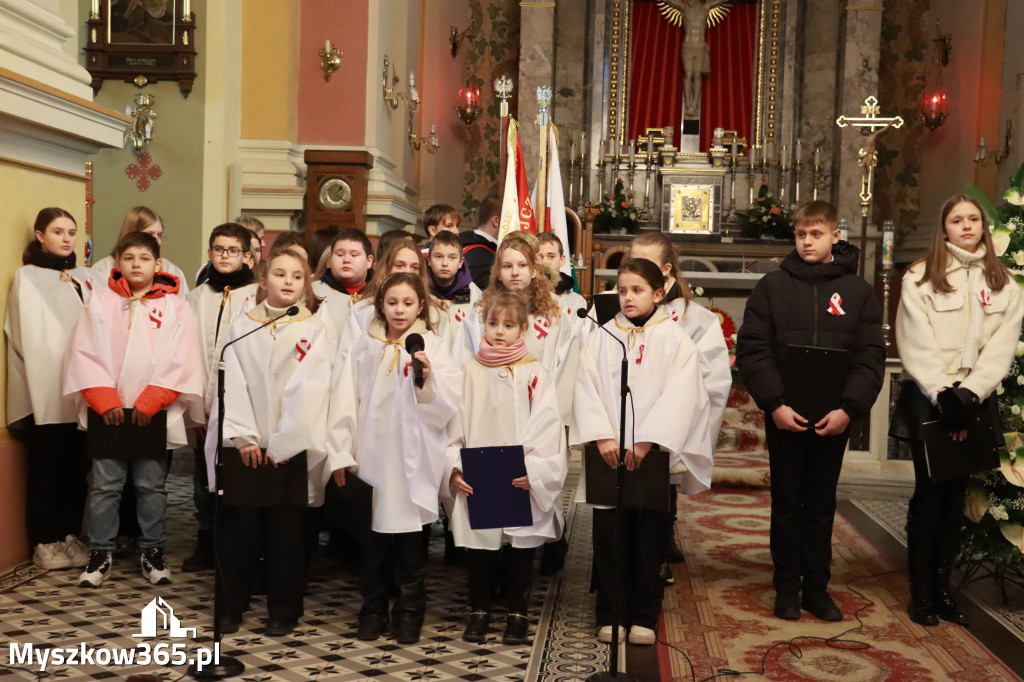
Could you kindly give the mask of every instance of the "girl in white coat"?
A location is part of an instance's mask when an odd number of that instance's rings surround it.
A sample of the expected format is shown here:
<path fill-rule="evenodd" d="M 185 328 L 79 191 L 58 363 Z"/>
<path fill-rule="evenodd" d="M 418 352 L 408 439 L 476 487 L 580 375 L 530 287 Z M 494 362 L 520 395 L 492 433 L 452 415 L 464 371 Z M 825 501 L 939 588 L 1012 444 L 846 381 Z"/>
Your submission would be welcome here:
<path fill-rule="evenodd" d="M 908 508 L 908 563 L 911 585 L 910 618 L 919 624 L 933 626 L 941 619 L 966 626 L 967 619 L 951 596 L 949 579 L 958 550 L 967 478 L 936 482 L 930 479 L 924 455 L 922 422 L 940 419 L 957 436 L 974 414 L 992 422 L 997 435 L 1002 433 L 993 394 L 1010 370 L 1024 315 L 1024 297 L 1010 272 L 999 262 L 982 209 L 973 198 L 960 194 L 945 202 L 926 257 L 912 264 L 904 276 L 896 323 L 896 335 L 904 377 L 890 435 L 910 442 L 915 468 L 915 491 Z"/>
<path fill-rule="evenodd" d="M 638 258 L 618 269 L 621 312 L 601 329 L 590 330 L 581 359 L 574 400 L 574 429 L 570 430 L 573 444 L 594 441 L 605 463 L 615 468 L 619 454 L 619 395 L 622 347 L 612 336 L 626 345 L 629 365 L 628 382 L 633 406 L 627 413 L 625 465 L 631 470 L 640 466 L 655 443 L 669 453 L 670 472 L 685 469 L 681 486 L 687 494 L 709 489 L 713 456 L 708 427 L 710 404 L 700 372 L 701 354 L 685 332 L 671 320 L 659 304 L 664 296 L 664 276 L 653 262 Z M 654 644 L 662 593 L 658 572 L 668 511 L 668 493 L 665 489 L 665 512 L 621 509 L 619 560 L 623 561 L 622 582 L 617 586 L 613 580 L 617 549 L 613 546 L 615 510 L 596 507 L 593 514 L 593 541 L 597 599 L 596 604 L 599 641 L 612 641 L 613 595 L 621 599 L 623 623 L 632 625 L 628 640 L 634 644 Z"/>
<path fill-rule="evenodd" d="M 307 474 L 307 505 L 321 506 L 330 472 L 326 459 L 326 420 L 332 357 L 337 347 L 333 324 L 316 313 L 317 300 L 312 294 L 307 262 L 290 251 L 274 249 L 266 263 L 266 275 L 260 279 L 259 304 L 231 323 L 229 342 L 284 314 L 292 306 L 298 307 L 298 314 L 286 317 L 228 347 L 225 353 L 225 393 L 224 446 L 238 449 L 225 451 L 224 457 L 240 457 L 245 467 L 274 467 L 305 451 Z M 218 531 L 219 557 L 224 575 L 225 610 L 221 620 L 221 633 L 236 632 L 250 603 L 260 551 L 264 551 L 267 564 L 268 637 L 291 634 L 303 612 L 306 507 L 224 507 L 222 528 Z M 218 411 L 215 402 L 211 414 L 206 446 L 209 480 L 214 481 Z"/>
<path fill-rule="evenodd" d="M 455 497 L 450 526 L 457 546 L 467 548 L 471 617 L 462 639 L 471 642 L 485 642 L 490 617 L 493 565 L 499 558 L 507 565 L 509 612 L 502 644 L 520 645 L 528 642 L 529 621 L 527 615 L 534 548 L 559 537 L 558 509 L 567 466 L 562 446 L 563 434 L 552 377 L 528 351 L 524 339 L 528 324 L 527 302 L 523 295 L 507 292 L 491 296 L 482 311 L 485 322 L 484 338 L 476 355 L 464 364 L 464 385 L 460 413 L 463 447 L 523 445 L 527 475 L 510 481 L 509 485 L 530 491 L 533 524 L 529 526 L 474 530 L 470 524 L 467 496 L 475 494 L 471 484 L 464 479 L 459 448 L 449 450 L 449 489 Z"/>
<path fill-rule="evenodd" d="M 23 253 L 23 266 L 15 272 L 6 310 L 4 329 L 7 339 L 7 423 L 11 428 L 26 427 L 29 447 L 26 518 L 34 565 L 47 570 L 85 566 L 89 552 L 79 538 L 87 492 L 86 477 L 92 465 L 85 453 L 84 433 L 78 430 L 75 402 L 62 396 L 61 371 L 65 350 L 85 301 L 91 296 L 89 269 L 75 267 L 77 224 L 68 212 L 59 208 L 43 208 L 36 216 L 33 239 Z"/>
<path fill-rule="evenodd" d="M 454 431 L 463 377 L 449 355 L 447 344 L 432 333 L 427 290 L 419 274 L 396 272 L 383 281 L 374 300 L 375 315 L 367 331 L 356 339 L 334 383 L 330 406 L 329 455 L 336 485 L 345 486 L 345 469 L 357 467 L 359 477 L 373 488 L 370 537 L 363 548 L 360 586 L 363 602 L 359 615 L 358 639 L 368 641 L 378 639 L 388 621 L 388 584 L 385 568 L 391 565 L 398 594 L 390 613 L 394 632 L 399 644 L 412 644 L 418 642 L 426 607 L 425 576 L 426 550 L 422 527 L 438 519 L 438 496 L 444 472 L 446 446 L 456 438 Z M 407 340 L 418 335 L 425 348 L 411 356 L 406 349 Z M 423 381 L 417 382 L 413 360 L 421 364 Z"/>

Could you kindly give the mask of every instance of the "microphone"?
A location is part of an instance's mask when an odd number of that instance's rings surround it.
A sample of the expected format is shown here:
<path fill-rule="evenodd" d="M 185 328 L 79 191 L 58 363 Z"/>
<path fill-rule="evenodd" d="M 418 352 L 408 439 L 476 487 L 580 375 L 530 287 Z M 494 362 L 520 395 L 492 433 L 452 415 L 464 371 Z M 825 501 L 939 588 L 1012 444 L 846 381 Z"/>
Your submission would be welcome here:
<path fill-rule="evenodd" d="M 425 350 L 425 343 L 423 338 L 419 333 L 414 333 L 407 336 L 405 348 L 412 358 L 412 365 L 414 376 L 414 383 L 418 388 L 422 388 L 424 384 L 423 369 L 422 362 L 415 357 L 415 353 Z"/>
<path fill-rule="evenodd" d="M 227 348 L 235 343 L 284 318 L 297 315 L 300 307 L 293 305 L 280 315 L 272 319 L 265 322 L 259 326 L 240 336 L 227 342 L 222 348 L 220 356 L 220 369 L 223 370 L 224 366 L 224 354 Z"/>
<path fill-rule="evenodd" d="M 576 310 L 577 316 L 582 319 L 589 319 L 600 329 L 601 329 L 611 336 L 620 346 L 623 352 L 623 361 L 625 362 L 627 355 L 626 347 L 622 340 L 620 339 L 599 323 L 599 321 L 590 315 L 588 309 L 582 307 Z"/>

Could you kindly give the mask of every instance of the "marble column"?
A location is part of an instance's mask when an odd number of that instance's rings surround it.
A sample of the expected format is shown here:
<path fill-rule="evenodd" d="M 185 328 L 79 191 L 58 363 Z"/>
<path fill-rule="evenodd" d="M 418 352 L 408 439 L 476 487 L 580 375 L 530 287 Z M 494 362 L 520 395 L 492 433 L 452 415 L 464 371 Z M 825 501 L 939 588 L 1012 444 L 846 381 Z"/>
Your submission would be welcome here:
<path fill-rule="evenodd" d="M 837 114 L 860 117 L 860 108 L 868 96 L 877 95 L 883 0 L 845 0 L 841 28 L 838 83 L 836 95 Z M 852 238 L 860 235 L 861 215 L 860 198 L 862 171 L 858 156 L 863 137 L 854 129 L 834 126 L 833 141 L 833 171 L 839 215 L 850 222 L 851 243 L 866 250 L 865 277 L 871 283 L 874 277 L 874 242 L 863 243 Z M 893 108 L 891 103 L 879 102 L 882 116 L 890 115 Z M 879 235 L 877 230 L 869 230 L 868 237 Z M 885 190 L 876 186 L 874 191 Z"/>
<path fill-rule="evenodd" d="M 554 89 L 555 19 L 556 0 L 520 0 L 521 14 L 519 76 L 516 86 L 519 91 L 518 107 L 520 128 L 520 136 L 527 175 L 531 185 L 536 182 L 539 163 L 539 128 L 536 123 L 539 109 L 536 94 L 538 86 L 547 86 Z"/>

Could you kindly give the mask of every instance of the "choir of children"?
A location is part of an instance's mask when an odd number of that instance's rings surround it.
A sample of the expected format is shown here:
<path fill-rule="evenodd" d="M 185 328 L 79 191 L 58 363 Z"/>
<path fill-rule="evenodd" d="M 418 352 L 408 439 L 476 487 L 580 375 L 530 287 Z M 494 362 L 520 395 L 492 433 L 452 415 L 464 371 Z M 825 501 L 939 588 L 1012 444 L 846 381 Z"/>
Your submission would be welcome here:
<path fill-rule="evenodd" d="M 142 573 L 154 585 L 172 579 L 163 554 L 167 459 L 116 452 L 92 459 L 88 554 L 77 538 L 85 496 L 85 444 L 78 432 L 91 409 L 109 426 L 129 420 L 140 427 L 165 410 L 167 448 L 183 446 L 188 425 L 197 455 L 194 499 L 200 539 L 184 570 L 212 567 L 215 544 L 224 578 L 221 632 L 236 632 L 251 604 L 256 563 L 263 555 L 267 568 L 268 636 L 290 634 L 301 616 L 308 518 L 301 500 L 295 505 L 226 504 L 214 539 L 211 492 L 220 466 L 283 477 L 288 466 L 306 468 L 306 507 L 320 506 L 329 480 L 342 488 L 356 476 L 373 489 L 367 542 L 361 556 L 358 639 L 375 640 L 389 627 L 399 644 L 418 642 L 427 604 L 424 528 L 439 518 L 439 495 L 449 513 L 455 544 L 468 550 L 469 613 L 463 637 L 471 643 L 487 640 L 496 576 L 503 575 L 509 610 L 502 641 L 509 645 L 529 642 L 528 606 L 535 549 L 565 541 L 560 497 L 569 465 L 567 426 L 574 444 L 594 441 L 609 466 L 625 445 L 627 467 L 638 468 L 652 447 L 666 451 L 686 493 L 706 489 L 725 393 L 718 321 L 690 299 L 664 243 L 639 240 L 619 274 L 619 314 L 599 329 L 575 316 L 583 301 L 564 272 L 564 246 L 549 234 L 532 240 L 514 232 L 497 246 L 486 291 L 474 285 L 457 233 L 458 212 L 436 206 L 427 261 L 404 231 L 382 234 L 376 255 L 363 231 L 341 228 L 323 250 L 314 280 L 303 240 L 296 233 L 281 234 L 255 277 L 251 267 L 258 238 L 236 222 L 220 225 L 211 232 L 203 283 L 182 299 L 184 284 L 160 256 L 161 220 L 151 210 L 134 209 L 113 252 L 107 281 L 74 269 L 75 221 L 59 208 L 41 211 L 7 308 L 9 423 L 26 423 L 34 433 L 30 487 L 66 502 L 60 509 L 30 510 L 37 561 L 49 569 L 86 564 L 78 584 L 97 588 L 111 573 L 119 498 L 128 472 L 137 491 Z M 661 593 L 658 577 L 670 504 L 662 512 L 626 511 L 625 547 L 613 548 L 614 514 L 603 508 L 593 513 L 599 638 L 609 640 L 613 599 L 622 599 L 633 644 L 653 644 Z M 526 474 L 506 483 L 528 493 L 532 524 L 485 529 L 473 527 L 469 503 L 493 506 L 492 497 L 463 471 L 462 448 L 522 445 Z M 627 344 L 635 419 L 629 418 L 626 443 L 618 444 L 619 345 L 610 335 Z M 218 360 L 226 343 L 224 415 L 216 404 Z M 621 591 L 610 582 L 617 551 L 628 561 Z M 225 495 L 236 497 L 245 485 L 227 477 Z M 54 314 L 25 319 L 25 307 L 53 309 Z M 53 373 L 68 339 L 64 375 Z M 46 351 L 46 357 L 25 353 L 27 346 Z M 219 444 L 216 426 L 222 416 L 225 431 Z"/>

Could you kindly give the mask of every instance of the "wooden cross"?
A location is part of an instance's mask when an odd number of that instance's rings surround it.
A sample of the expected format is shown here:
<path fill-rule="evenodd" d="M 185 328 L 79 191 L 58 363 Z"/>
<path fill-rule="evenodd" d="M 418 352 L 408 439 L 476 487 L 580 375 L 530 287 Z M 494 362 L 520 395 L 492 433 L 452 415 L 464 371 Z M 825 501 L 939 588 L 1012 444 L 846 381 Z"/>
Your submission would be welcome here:
<path fill-rule="evenodd" d="M 842 114 L 837 118 L 836 122 L 839 127 L 852 127 L 856 129 L 865 137 L 865 141 L 858 153 L 859 162 L 863 170 L 862 177 L 861 201 L 862 215 L 867 217 L 867 210 L 871 204 L 873 184 L 873 173 L 877 163 L 876 139 L 878 135 L 891 127 L 900 128 L 905 124 L 901 116 L 887 117 L 879 116 L 880 108 L 876 97 L 870 96 L 865 99 L 864 104 L 860 109 L 861 117 L 848 117 Z"/>

